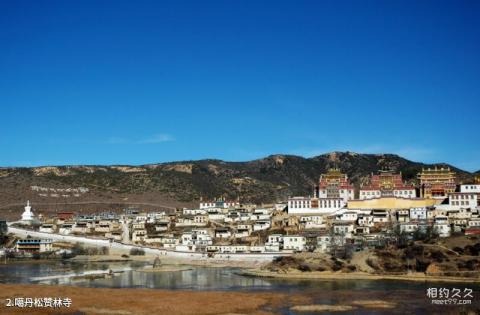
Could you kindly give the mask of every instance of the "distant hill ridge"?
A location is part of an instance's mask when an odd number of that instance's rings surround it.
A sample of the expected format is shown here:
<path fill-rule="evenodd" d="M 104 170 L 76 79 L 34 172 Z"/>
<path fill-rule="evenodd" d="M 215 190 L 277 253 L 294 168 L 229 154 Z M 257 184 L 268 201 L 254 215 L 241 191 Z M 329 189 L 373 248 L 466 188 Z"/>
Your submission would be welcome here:
<path fill-rule="evenodd" d="M 312 187 L 318 182 L 319 176 L 330 168 L 336 167 L 347 174 L 356 187 L 365 182 L 370 174 L 386 168 L 402 173 L 404 180 L 416 183 L 416 175 L 424 167 L 449 167 L 456 172 L 459 183 L 473 181 L 474 174 L 444 163 L 434 164 L 427 164 L 411 161 L 394 154 L 362 154 L 350 152 L 331 152 L 310 158 L 279 154 L 256 160 L 241 162 L 230 162 L 212 159 L 192 161 L 183 161 L 133 166 L 123 165 L 101 166 L 81 166 L 9 167 L 0 169 L 0 206 L 30 198 L 37 202 L 72 203 L 76 201 L 102 200 L 114 202 L 146 201 L 151 202 L 160 202 L 166 200 L 171 202 L 190 203 L 196 202 L 202 198 L 209 199 L 220 196 L 233 199 L 239 198 L 246 202 L 272 202 L 285 199 L 288 195 L 308 195 L 312 193 Z M 44 198 L 30 189 L 32 185 L 55 188 L 84 187 L 90 191 L 79 197 L 52 197 L 50 192 Z"/>

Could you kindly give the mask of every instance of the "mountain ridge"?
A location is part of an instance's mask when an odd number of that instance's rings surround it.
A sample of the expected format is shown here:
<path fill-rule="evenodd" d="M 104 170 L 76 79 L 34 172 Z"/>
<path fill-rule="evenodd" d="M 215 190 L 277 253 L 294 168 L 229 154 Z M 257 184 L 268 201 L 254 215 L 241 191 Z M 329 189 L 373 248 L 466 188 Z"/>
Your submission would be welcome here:
<path fill-rule="evenodd" d="M 324 157 L 330 157 L 339 154 L 348 154 L 354 156 L 390 157 L 394 157 L 402 159 L 412 163 L 421 164 L 428 166 L 433 166 L 433 165 L 450 167 L 463 172 L 473 174 L 480 173 L 480 169 L 476 171 L 472 172 L 467 171 L 454 166 L 451 164 L 443 162 L 431 163 L 427 163 L 419 162 L 407 159 L 397 154 L 389 153 L 358 153 L 351 151 L 334 151 L 310 157 L 306 157 L 299 155 L 277 153 L 279 154 L 272 154 L 262 158 L 244 161 L 233 161 L 211 158 L 191 160 L 182 160 L 152 163 L 138 164 L 72 164 L 54 165 L 24 166 L 0 166 L 0 170 L 11 169 L 24 169 L 47 168 L 86 168 L 119 167 L 141 168 L 142 167 L 152 167 L 166 165 L 205 162 L 217 162 L 226 164 L 241 163 L 249 163 L 274 158 L 297 158 L 309 160 Z"/>
<path fill-rule="evenodd" d="M 357 188 L 368 180 L 370 174 L 386 168 L 401 172 L 406 182 L 415 183 L 417 174 L 424 167 L 449 167 L 456 172 L 459 184 L 473 181 L 475 174 L 460 169 L 445 163 L 430 164 L 411 161 L 395 154 L 366 154 L 336 151 L 308 158 L 295 155 L 275 154 L 262 158 L 249 161 L 235 162 L 212 159 L 192 160 L 132 165 L 77 165 L 30 167 L 0 167 L 0 208 L 23 202 L 28 198 L 33 202 L 54 204 L 66 209 L 73 204 L 99 201 L 127 205 L 134 202 L 144 202 L 174 206 L 193 206 L 201 199 L 211 199 L 221 196 L 232 199 L 240 199 L 245 202 L 273 202 L 283 200 L 292 195 L 312 195 L 313 188 L 322 173 L 333 167 L 337 167 L 346 174 Z M 86 187 L 89 191 L 78 196 L 65 193 L 65 189 L 75 189 L 75 187 Z M 49 191 L 33 191 L 32 185 Z"/>

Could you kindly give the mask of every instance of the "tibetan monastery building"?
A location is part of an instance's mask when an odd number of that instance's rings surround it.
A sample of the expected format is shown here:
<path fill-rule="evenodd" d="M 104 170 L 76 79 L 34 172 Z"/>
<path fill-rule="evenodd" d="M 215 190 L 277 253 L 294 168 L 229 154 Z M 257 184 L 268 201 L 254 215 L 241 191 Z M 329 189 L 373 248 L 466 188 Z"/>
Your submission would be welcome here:
<path fill-rule="evenodd" d="M 347 175 L 342 173 L 338 168 L 332 168 L 327 171 L 327 173 L 320 176 L 319 184 L 315 190 L 315 197 L 320 198 L 341 198 L 345 202 L 354 199 L 354 189 L 353 185 L 349 181 Z"/>
<path fill-rule="evenodd" d="M 416 198 L 416 190 L 414 186 L 405 184 L 402 179 L 401 173 L 394 173 L 391 171 L 380 171 L 379 174 L 372 174 L 368 184 L 361 187 L 359 193 L 359 200 L 387 197 L 412 198 Z"/>
<path fill-rule="evenodd" d="M 314 193 L 314 197 L 288 197 L 288 214 L 328 214 L 345 207 L 348 201 L 354 199 L 354 188 L 349 181 L 347 175 L 340 172 L 340 170 L 334 168 L 328 170 L 326 174 L 322 174 L 320 177 L 318 186 L 315 187 Z"/>
<path fill-rule="evenodd" d="M 455 192 L 456 186 L 456 174 L 448 168 L 439 168 L 435 167 L 435 168 L 422 169 L 422 172 L 418 174 L 418 178 L 420 182 L 420 196 L 424 198 L 428 198 L 443 199 L 447 198 L 449 193 Z"/>

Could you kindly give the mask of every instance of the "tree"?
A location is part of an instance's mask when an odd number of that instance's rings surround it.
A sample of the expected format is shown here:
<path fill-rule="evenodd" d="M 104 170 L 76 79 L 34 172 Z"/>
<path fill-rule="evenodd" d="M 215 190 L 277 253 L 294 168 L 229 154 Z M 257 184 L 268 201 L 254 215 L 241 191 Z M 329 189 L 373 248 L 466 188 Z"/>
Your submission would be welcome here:
<path fill-rule="evenodd" d="M 393 231 L 397 244 L 397 246 L 404 246 L 407 244 L 408 240 L 408 236 L 406 232 L 401 230 L 400 227 L 400 225 L 396 225 Z M 414 231 L 417 232 L 418 230 Z"/>
<path fill-rule="evenodd" d="M 140 256 L 141 256 L 145 255 L 145 251 L 144 250 L 140 248 L 134 248 L 136 247 L 132 248 L 131 247 L 130 254 L 130 255 L 135 256 L 135 255 Z"/>
<path fill-rule="evenodd" d="M 437 239 L 439 236 L 439 232 L 438 234 L 437 228 L 430 225 L 429 225 L 426 230 L 425 240 L 428 241 Z"/>
<path fill-rule="evenodd" d="M 413 239 L 416 241 L 421 240 L 425 240 L 426 236 L 426 233 L 422 232 L 421 230 L 417 228 L 414 232 L 413 235 Z"/>
<path fill-rule="evenodd" d="M 86 254 L 86 250 L 85 249 L 81 244 L 77 243 L 76 242 L 72 248 L 72 253 L 74 256 L 79 255 L 84 255 Z"/>
<path fill-rule="evenodd" d="M 101 255 L 108 255 L 109 253 L 109 248 L 105 246 L 103 247 L 101 247 L 99 253 Z"/>

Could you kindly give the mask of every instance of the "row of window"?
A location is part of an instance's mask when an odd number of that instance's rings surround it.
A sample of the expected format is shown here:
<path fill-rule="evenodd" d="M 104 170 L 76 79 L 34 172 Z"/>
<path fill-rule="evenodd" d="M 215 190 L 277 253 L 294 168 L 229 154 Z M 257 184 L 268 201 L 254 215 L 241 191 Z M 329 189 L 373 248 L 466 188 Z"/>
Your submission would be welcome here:
<path fill-rule="evenodd" d="M 405 190 L 407 191 L 399 190 L 401 191 L 394 190 L 394 194 L 404 195 L 402 194 L 409 195 L 413 195 L 414 192 L 411 190 Z M 379 191 L 361 191 L 360 194 L 363 195 L 379 195 L 382 193 Z"/>
<path fill-rule="evenodd" d="M 457 205 L 455 206 L 464 205 L 468 205 L 470 204 L 466 201 L 452 201 L 452 205 Z"/>
<path fill-rule="evenodd" d="M 285 238 L 284 241 L 286 240 L 292 242 L 299 242 L 304 240 L 300 238 L 288 238 L 290 239 Z"/>
<path fill-rule="evenodd" d="M 455 195 L 451 195 L 451 199 L 473 199 L 471 200 L 475 199 L 475 195 L 471 194 L 473 195 L 457 195 L 453 194 Z"/>
<path fill-rule="evenodd" d="M 290 207 L 293 208 L 309 208 L 311 207 L 311 203 L 309 202 L 300 202 L 294 201 L 296 202 L 291 202 Z"/>
<path fill-rule="evenodd" d="M 360 194 L 363 195 L 380 195 L 380 191 L 361 191 Z"/>
<path fill-rule="evenodd" d="M 345 190 L 341 189 L 337 191 L 340 193 L 341 194 L 345 193 L 349 193 L 353 194 L 353 190 Z M 337 190 L 330 190 L 329 188 L 328 193 L 335 193 L 336 191 Z"/>
<path fill-rule="evenodd" d="M 394 193 L 401 195 L 403 194 L 408 195 L 413 195 L 413 191 L 409 190 L 405 191 L 399 190 L 401 191 L 394 191 Z"/>
<path fill-rule="evenodd" d="M 320 208 L 340 207 L 342 206 L 340 200 L 320 200 Z M 310 208 L 311 206 L 311 202 L 307 201 L 291 201 L 289 207 L 292 208 Z"/>

